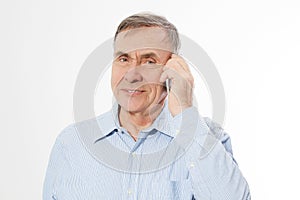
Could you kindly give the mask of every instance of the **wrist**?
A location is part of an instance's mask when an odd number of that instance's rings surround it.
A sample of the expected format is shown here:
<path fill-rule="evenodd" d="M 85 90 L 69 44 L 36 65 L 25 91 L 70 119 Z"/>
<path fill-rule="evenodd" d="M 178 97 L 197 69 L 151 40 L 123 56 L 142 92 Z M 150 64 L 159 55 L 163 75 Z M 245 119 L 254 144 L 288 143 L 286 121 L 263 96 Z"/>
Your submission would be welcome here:
<path fill-rule="evenodd" d="M 174 117 L 180 114 L 185 110 L 193 106 L 189 104 L 187 104 L 185 105 L 177 106 L 172 108 L 170 111 L 173 117 Z"/>

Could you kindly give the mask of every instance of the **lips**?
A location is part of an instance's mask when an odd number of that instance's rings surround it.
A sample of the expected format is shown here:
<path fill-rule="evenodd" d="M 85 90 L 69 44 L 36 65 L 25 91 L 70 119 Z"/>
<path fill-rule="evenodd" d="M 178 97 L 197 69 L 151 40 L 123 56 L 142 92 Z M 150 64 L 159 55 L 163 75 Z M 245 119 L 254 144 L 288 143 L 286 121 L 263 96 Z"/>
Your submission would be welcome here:
<path fill-rule="evenodd" d="M 133 89 L 122 89 L 122 91 L 132 96 L 133 95 L 139 95 L 145 92 L 145 90 Z"/>

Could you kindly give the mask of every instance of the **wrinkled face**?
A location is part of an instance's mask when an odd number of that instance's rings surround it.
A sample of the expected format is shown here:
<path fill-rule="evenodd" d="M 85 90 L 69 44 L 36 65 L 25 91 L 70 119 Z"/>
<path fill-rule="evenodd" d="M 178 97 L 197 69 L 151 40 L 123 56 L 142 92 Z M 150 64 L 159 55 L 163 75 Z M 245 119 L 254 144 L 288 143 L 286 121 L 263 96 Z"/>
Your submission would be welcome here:
<path fill-rule="evenodd" d="M 118 103 L 121 107 L 123 109 L 130 112 L 146 112 L 159 103 L 165 96 L 165 89 L 163 84 L 159 82 L 163 67 L 171 56 L 171 45 L 164 30 L 157 28 L 144 28 L 140 29 L 133 29 L 128 31 L 120 32 L 115 42 L 114 59 L 112 69 L 111 85 L 115 97 Z"/>

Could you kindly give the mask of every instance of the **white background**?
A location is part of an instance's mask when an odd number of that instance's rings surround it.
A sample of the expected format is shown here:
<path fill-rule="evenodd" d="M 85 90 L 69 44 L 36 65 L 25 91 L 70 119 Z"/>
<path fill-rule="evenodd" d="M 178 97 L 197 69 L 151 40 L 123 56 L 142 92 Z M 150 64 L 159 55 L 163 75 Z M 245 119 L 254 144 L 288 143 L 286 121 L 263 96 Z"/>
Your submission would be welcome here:
<path fill-rule="evenodd" d="M 0 199 L 41 199 L 43 181 L 50 151 L 57 135 L 64 127 L 73 122 L 72 95 L 77 75 L 83 62 L 94 49 L 107 39 L 112 37 L 118 24 L 127 16 L 142 11 L 151 11 L 166 17 L 177 26 L 180 32 L 198 43 L 208 54 L 214 62 L 222 78 L 226 95 L 226 121 L 224 125 L 225 130 L 231 135 L 234 155 L 244 175 L 249 183 L 253 199 L 257 200 L 276 199 L 297 199 L 299 185 L 297 181 L 300 177 L 299 150 L 299 89 L 300 15 L 300 6 L 298 1 L 255 0 L 249 1 L 234 0 L 222 1 L 140 1 L 131 0 L 125 1 L 63 1 L 19 0 L 5 1 L 1 0 L 0 5 L 0 67 L 1 122 L 0 153 Z M 204 115 L 209 114 L 209 109 L 203 109 Z"/>

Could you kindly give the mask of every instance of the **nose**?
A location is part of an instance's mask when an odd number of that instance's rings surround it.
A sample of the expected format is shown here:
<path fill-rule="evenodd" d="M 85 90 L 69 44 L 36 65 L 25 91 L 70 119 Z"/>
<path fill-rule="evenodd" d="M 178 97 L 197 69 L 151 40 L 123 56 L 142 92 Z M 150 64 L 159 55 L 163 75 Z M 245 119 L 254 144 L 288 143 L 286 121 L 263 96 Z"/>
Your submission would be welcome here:
<path fill-rule="evenodd" d="M 143 77 L 141 73 L 140 72 L 139 67 L 135 66 L 136 67 L 133 67 L 125 73 L 124 79 L 130 83 L 134 83 L 143 81 Z"/>

